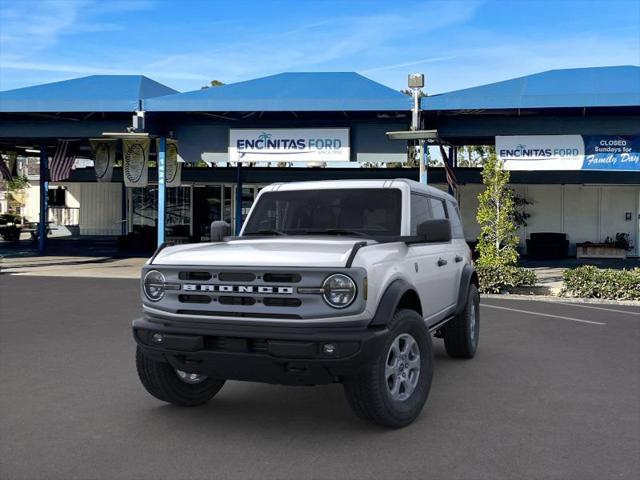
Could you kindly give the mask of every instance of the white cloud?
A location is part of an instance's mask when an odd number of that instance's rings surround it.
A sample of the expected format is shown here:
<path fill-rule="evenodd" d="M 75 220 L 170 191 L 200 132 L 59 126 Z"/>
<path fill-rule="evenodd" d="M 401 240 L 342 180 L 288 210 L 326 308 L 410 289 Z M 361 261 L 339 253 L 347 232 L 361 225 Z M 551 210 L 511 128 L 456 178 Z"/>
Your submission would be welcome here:
<path fill-rule="evenodd" d="M 76 76 L 94 74 L 144 74 L 182 90 L 196 89 L 215 78 L 228 83 L 286 71 L 344 70 L 361 72 L 380 82 L 398 89 L 405 88 L 407 70 L 423 70 L 427 77 L 427 92 L 434 93 L 473 86 L 556 68 L 640 63 L 640 32 L 638 27 L 614 25 L 611 29 L 565 30 L 529 35 L 509 35 L 492 23 L 471 22 L 481 6 L 478 2 L 416 2 L 407 10 L 390 1 L 382 8 L 363 9 L 359 16 L 339 15 L 313 22 L 299 22 L 300 18 L 281 20 L 275 15 L 267 21 L 250 17 L 207 21 L 205 16 L 197 26 L 167 23 L 164 30 L 149 32 L 154 43 L 138 44 L 130 33 L 113 35 L 101 44 L 102 37 L 86 33 L 116 31 L 126 26 L 118 15 L 138 21 L 142 17 L 128 14 L 152 8 L 154 4 L 148 1 L 46 0 L 33 9 L 31 2 L 0 3 L 0 89 Z M 141 35 L 150 26 L 142 21 Z"/>
<path fill-rule="evenodd" d="M 426 63 L 430 63 L 437 62 L 454 59 L 459 57 L 456 55 L 450 55 L 446 56 L 427 58 L 419 60 L 396 64 L 382 66 L 374 68 L 371 68 L 364 70 L 359 71 L 364 74 L 368 74 L 381 71 L 390 70 L 394 70 L 408 67 L 413 66 L 421 65 Z"/>
<path fill-rule="evenodd" d="M 12 61 L 3 62 L 2 67 L 7 69 L 67 73 L 74 73 L 88 75 L 137 75 L 141 74 L 140 70 L 124 68 L 95 67 L 83 65 L 73 65 L 48 63 Z M 195 80 L 199 81 L 207 80 L 209 76 L 186 72 L 171 72 L 159 70 L 160 71 L 146 71 L 145 74 L 156 77 L 161 76 L 167 78 L 185 80 Z"/>
<path fill-rule="evenodd" d="M 640 27 L 636 32 L 632 32 L 628 35 L 613 37 L 605 33 L 600 35 L 595 32 L 589 36 L 559 33 L 545 38 L 521 38 L 509 36 L 497 35 L 493 32 L 476 36 L 478 46 L 467 48 L 453 48 L 447 51 L 460 57 L 454 68 L 444 65 L 435 64 L 427 70 L 428 78 L 427 91 L 431 94 L 471 87 L 554 69 L 560 69 L 635 64 L 640 65 Z"/>
<path fill-rule="evenodd" d="M 398 68 L 403 65 L 379 65 L 379 56 L 384 54 L 389 43 L 416 42 L 427 33 L 469 20 L 479 6 L 478 2 L 419 3 L 413 10 L 410 17 L 406 11 L 395 10 L 389 13 L 334 17 L 330 20 L 304 24 L 292 29 L 272 25 L 276 33 L 246 39 L 239 42 L 225 41 L 222 46 L 192 48 L 187 52 L 157 58 L 148 64 L 149 68 L 208 73 L 210 78 L 217 78 L 228 83 L 284 71 L 319 70 L 334 69 L 336 64 L 343 65 L 342 70 L 377 71 Z M 408 62 L 410 65 L 438 60 L 434 58 Z M 429 21 L 411 21 L 411 17 L 429 19 Z M 375 58 L 376 64 L 372 64 L 371 58 Z M 395 59 L 398 52 L 393 52 Z"/>
<path fill-rule="evenodd" d="M 27 1 L 0 4 L 0 21 L 2 25 L 0 32 L 0 61 L 5 57 L 17 57 L 28 58 L 57 44 L 61 37 L 91 33 L 121 30 L 122 25 L 95 19 L 102 18 L 109 13 L 123 13 L 151 8 L 153 4 L 147 1 L 109 1 L 87 0 L 42 0 L 37 2 Z"/>

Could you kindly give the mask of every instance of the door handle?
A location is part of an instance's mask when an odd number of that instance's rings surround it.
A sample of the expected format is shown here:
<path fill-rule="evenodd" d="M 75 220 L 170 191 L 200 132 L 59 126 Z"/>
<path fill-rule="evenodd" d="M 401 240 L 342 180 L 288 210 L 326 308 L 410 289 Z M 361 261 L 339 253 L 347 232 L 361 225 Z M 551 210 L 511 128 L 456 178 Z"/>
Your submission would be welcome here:
<path fill-rule="evenodd" d="M 447 265 L 448 262 L 444 259 L 443 258 L 439 258 L 437 262 L 438 267 L 441 267 Z"/>
<path fill-rule="evenodd" d="M 463 259 L 464 258 L 458 255 L 456 255 L 455 260 L 456 263 L 458 263 L 462 261 Z"/>

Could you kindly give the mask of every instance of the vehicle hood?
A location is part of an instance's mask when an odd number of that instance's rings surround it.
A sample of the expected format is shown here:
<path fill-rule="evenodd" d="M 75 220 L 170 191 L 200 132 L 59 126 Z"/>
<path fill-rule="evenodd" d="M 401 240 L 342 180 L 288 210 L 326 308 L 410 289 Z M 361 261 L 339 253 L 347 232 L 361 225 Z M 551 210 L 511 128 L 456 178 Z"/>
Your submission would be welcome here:
<path fill-rule="evenodd" d="M 364 239 L 349 237 L 277 237 L 246 239 L 236 239 L 218 243 L 207 243 L 189 244 L 167 247 L 159 252 L 152 262 L 155 265 L 214 266 L 279 266 L 344 267 L 354 244 Z M 367 243 L 375 243 L 372 239 Z"/>

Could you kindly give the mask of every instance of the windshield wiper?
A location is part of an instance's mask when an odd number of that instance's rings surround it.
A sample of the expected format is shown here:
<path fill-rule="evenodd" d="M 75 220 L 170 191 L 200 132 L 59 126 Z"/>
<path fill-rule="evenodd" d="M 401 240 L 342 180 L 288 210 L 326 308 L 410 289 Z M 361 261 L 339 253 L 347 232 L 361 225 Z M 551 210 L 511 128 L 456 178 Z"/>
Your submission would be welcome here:
<path fill-rule="evenodd" d="M 333 229 L 319 230 L 311 230 L 304 232 L 307 234 L 317 234 L 338 235 L 345 235 L 361 237 L 370 238 L 367 234 L 353 230 L 346 229 L 332 228 Z"/>
<path fill-rule="evenodd" d="M 268 229 L 263 229 L 261 230 L 256 230 L 258 231 L 244 233 L 245 236 L 254 235 L 267 235 L 284 236 L 288 234 L 278 230 Z"/>

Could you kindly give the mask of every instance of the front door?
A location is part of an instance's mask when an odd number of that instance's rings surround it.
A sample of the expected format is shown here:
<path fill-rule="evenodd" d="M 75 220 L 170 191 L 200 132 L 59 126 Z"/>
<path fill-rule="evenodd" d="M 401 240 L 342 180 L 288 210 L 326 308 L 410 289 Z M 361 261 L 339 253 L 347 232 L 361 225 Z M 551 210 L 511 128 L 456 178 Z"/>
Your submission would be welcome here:
<path fill-rule="evenodd" d="M 457 299 L 454 294 L 457 290 L 456 280 L 458 273 L 458 265 L 455 261 L 456 252 L 452 248 L 451 242 L 445 243 L 424 243 L 412 244 L 409 248 L 408 260 L 410 272 L 413 263 L 414 283 L 418 289 L 424 316 L 430 324 L 441 319 L 448 314 Z M 411 228 L 410 235 L 415 235 L 419 224 L 426 220 L 433 219 L 446 219 L 446 210 L 442 200 L 412 192 L 410 209 L 411 221 Z"/>

